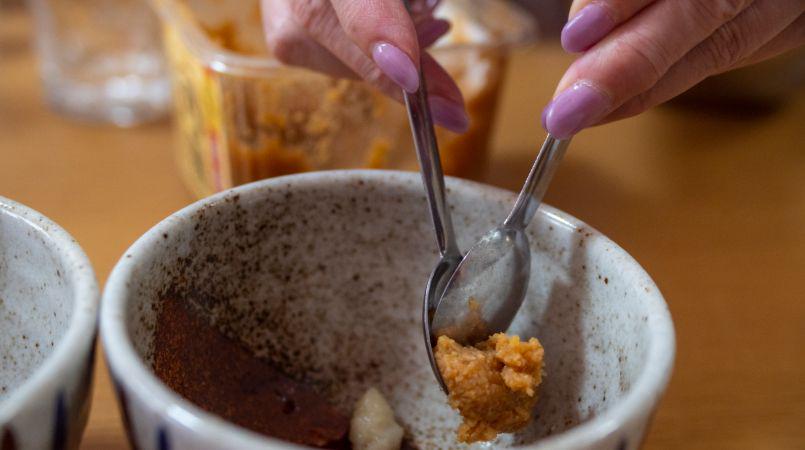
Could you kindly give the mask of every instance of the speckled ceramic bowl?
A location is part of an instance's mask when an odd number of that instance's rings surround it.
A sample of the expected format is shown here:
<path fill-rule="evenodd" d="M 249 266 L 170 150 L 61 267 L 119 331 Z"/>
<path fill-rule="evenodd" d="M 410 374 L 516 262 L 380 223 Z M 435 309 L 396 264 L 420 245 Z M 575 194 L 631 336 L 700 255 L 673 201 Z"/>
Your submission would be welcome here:
<path fill-rule="evenodd" d="M 237 336 L 258 355 L 277 362 L 289 373 L 307 377 L 346 412 L 369 386 L 377 386 L 389 400 L 417 448 L 452 448 L 459 417 L 447 405 L 430 371 L 418 320 L 425 282 L 438 257 L 419 174 L 370 171 L 314 172 L 246 185 L 193 204 L 158 224 L 129 249 L 111 274 L 104 295 L 101 323 L 102 337 L 133 443 L 140 449 L 254 449 L 295 448 L 290 444 L 256 435 L 201 410 L 174 393 L 153 374 L 154 328 L 161 301 L 167 296 L 194 303 L 216 325 Z M 533 272 L 527 300 L 511 329 L 521 335 L 538 337 L 545 346 L 547 373 L 533 423 L 521 433 L 503 436 L 493 443 L 463 448 L 596 449 L 637 449 L 671 374 L 674 352 L 674 333 L 668 310 L 653 281 L 627 253 L 592 228 L 553 208 L 543 207 L 528 230 L 533 252 Z M 475 183 L 448 179 L 449 199 L 461 246 L 465 249 L 506 215 L 514 199 L 514 194 Z"/>
<path fill-rule="evenodd" d="M 90 402 L 98 294 L 96 279 L 86 256 L 73 238 L 57 225 L 42 215 L 20 204 L 0 197 L 0 450 L 77 449 L 88 415 Z"/>

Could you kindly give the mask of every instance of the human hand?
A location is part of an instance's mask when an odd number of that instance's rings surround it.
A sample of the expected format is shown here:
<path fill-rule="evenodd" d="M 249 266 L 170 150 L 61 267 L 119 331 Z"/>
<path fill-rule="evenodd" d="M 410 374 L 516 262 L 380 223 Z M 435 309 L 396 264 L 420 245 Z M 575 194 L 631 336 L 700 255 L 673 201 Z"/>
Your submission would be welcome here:
<path fill-rule="evenodd" d="M 559 83 L 555 97 L 542 114 L 543 127 L 558 138 L 566 138 L 586 127 L 636 115 L 685 91 L 706 77 L 764 60 L 799 46 L 805 42 L 805 0 L 575 0 L 571 8 L 570 17 L 562 32 L 562 46 L 570 52 L 584 52 L 569 68 Z"/>
<path fill-rule="evenodd" d="M 412 14 L 407 11 L 402 0 L 262 0 L 264 27 L 269 48 L 277 59 L 285 63 L 305 67 L 339 77 L 361 78 L 397 100 L 402 101 L 401 89 L 414 93 L 419 87 L 419 63 L 426 77 L 431 111 L 435 122 L 456 132 L 466 131 L 469 121 L 461 92 L 448 73 L 427 53 L 421 50 L 429 46 L 449 30 L 448 21 L 433 18 L 432 12 L 439 0 L 411 0 Z"/>

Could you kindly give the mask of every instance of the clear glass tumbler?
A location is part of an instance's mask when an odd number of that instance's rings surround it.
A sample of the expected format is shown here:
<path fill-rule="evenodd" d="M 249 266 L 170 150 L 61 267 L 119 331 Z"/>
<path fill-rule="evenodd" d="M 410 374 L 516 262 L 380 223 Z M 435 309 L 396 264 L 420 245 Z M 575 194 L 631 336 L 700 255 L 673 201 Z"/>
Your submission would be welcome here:
<path fill-rule="evenodd" d="M 131 126 L 161 118 L 168 112 L 170 100 L 170 87 L 168 71 L 163 58 L 159 21 L 146 0 L 28 0 L 35 20 L 35 31 L 46 100 L 57 111 L 85 121 L 113 123 L 119 126 Z"/>

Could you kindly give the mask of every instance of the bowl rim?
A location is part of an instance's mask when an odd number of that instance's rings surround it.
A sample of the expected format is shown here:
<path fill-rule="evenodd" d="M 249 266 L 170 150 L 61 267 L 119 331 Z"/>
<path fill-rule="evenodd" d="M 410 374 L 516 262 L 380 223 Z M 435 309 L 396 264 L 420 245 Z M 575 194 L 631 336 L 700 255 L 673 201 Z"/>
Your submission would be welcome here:
<path fill-rule="evenodd" d="M 64 277 L 73 281 L 73 311 L 67 330 L 59 340 L 51 353 L 31 374 L 29 378 L 11 392 L 7 398 L 0 402 L 0 426 L 7 424 L 28 405 L 42 401 L 49 392 L 46 388 L 48 384 L 57 384 L 79 355 L 92 351 L 96 334 L 97 316 L 100 295 L 95 273 L 87 256 L 76 240 L 60 226 L 46 216 L 27 206 L 4 197 L 0 196 L 0 214 L 12 217 L 21 221 L 50 240 L 54 254 L 64 266 Z"/>
<path fill-rule="evenodd" d="M 149 252 L 151 245 L 161 242 L 163 232 L 170 232 L 171 228 L 191 219 L 193 213 L 201 208 L 209 208 L 224 203 L 227 198 L 236 195 L 243 197 L 284 185 L 292 180 L 296 186 L 319 186 L 330 183 L 345 184 L 359 180 L 372 183 L 403 186 L 420 178 L 419 173 L 387 170 L 332 170 L 297 174 L 273 178 L 242 185 L 194 202 L 162 220 L 143 235 L 127 250 L 112 270 L 102 296 L 100 333 L 111 376 L 129 388 L 150 410 L 158 412 L 213 444 L 225 444 L 245 449 L 306 448 L 288 442 L 255 433 L 202 410 L 169 388 L 150 371 L 128 338 L 124 316 L 128 298 L 129 278 L 138 259 Z M 546 220 L 574 230 L 582 227 L 610 249 L 611 253 L 621 258 L 623 268 L 630 268 L 638 274 L 648 290 L 642 303 L 652 302 L 653 307 L 649 308 L 648 325 L 651 335 L 645 367 L 625 395 L 601 414 L 558 434 L 546 437 L 522 448 L 534 450 L 548 448 L 584 448 L 616 433 L 621 426 L 650 415 L 657 405 L 670 380 L 675 357 L 675 335 L 670 312 L 659 290 L 643 268 L 626 251 L 589 225 L 551 206 L 543 205 L 538 212 Z M 453 192 L 479 190 L 491 198 L 513 203 L 515 196 L 513 192 L 476 182 L 450 177 L 446 178 L 447 187 Z M 115 374 L 126 374 L 118 379 Z"/>

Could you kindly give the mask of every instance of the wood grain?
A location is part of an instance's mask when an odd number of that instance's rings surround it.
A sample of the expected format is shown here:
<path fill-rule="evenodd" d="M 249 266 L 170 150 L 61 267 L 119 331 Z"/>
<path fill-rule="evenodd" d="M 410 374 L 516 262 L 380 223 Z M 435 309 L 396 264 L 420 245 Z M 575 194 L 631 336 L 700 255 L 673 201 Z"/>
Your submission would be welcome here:
<path fill-rule="evenodd" d="M 649 449 L 805 449 L 805 167 L 805 94 L 798 92 L 784 109 L 766 116 L 720 116 L 700 111 L 660 108 L 633 119 L 584 132 L 577 137 L 549 193 L 548 202 L 588 222 L 621 244 L 651 273 L 670 304 L 678 335 L 678 353 L 675 374 L 645 446 Z M 168 122 L 129 130 L 75 123 L 51 113 L 43 104 L 29 40 L 29 22 L 21 13 L 6 13 L 0 23 L 0 194 L 31 206 L 57 221 L 76 237 L 91 258 L 101 283 L 125 248 L 152 225 L 192 200 L 176 176 Z M 512 65 L 497 125 L 487 182 L 517 190 L 543 136 L 536 120 L 569 58 L 554 47 L 541 47 L 518 54 Z M 127 447 L 103 359 L 99 357 L 92 413 L 81 448 L 114 450 Z"/>

